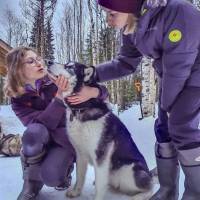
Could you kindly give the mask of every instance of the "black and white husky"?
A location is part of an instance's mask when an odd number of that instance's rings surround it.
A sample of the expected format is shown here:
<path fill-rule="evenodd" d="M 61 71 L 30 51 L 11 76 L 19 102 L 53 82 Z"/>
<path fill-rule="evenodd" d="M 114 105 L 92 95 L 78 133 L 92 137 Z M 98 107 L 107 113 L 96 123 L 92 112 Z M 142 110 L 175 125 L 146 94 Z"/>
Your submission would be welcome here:
<path fill-rule="evenodd" d="M 129 132 L 122 122 L 113 114 L 106 103 L 99 99 L 95 98 L 75 106 L 66 103 L 67 105 L 67 122 L 68 136 L 76 151 L 77 158 L 76 163 L 76 183 L 72 190 L 67 192 L 67 197 L 75 197 L 80 195 L 83 187 L 88 163 L 92 164 L 94 166 L 95 174 L 95 185 L 96 189 L 95 200 L 103 200 L 106 191 L 110 186 L 116 190 L 131 196 L 133 200 L 148 200 L 152 193 L 152 176 L 149 171 L 143 156 L 141 154 L 133 141 Z M 54 76 L 61 74 L 67 77 L 69 82 L 69 87 L 68 91 L 64 93 L 64 96 L 68 96 L 80 90 L 83 85 L 96 86 L 98 85 L 91 81 L 94 74 L 94 68 L 77 63 L 72 63 L 64 65 L 53 63 L 48 63 L 48 69 L 49 73 Z"/>

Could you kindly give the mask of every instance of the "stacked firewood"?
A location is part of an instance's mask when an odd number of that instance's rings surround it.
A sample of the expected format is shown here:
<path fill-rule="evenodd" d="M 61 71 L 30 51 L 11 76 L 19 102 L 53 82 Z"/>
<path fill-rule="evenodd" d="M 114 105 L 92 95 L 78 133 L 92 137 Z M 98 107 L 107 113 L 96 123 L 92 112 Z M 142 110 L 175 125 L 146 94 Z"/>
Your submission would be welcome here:
<path fill-rule="evenodd" d="M 18 134 L 7 134 L 3 133 L 1 123 L 0 124 L 0 154 L 6 156 L 18 156 L 20 155 L 21 145 L 21 136 Z"/>

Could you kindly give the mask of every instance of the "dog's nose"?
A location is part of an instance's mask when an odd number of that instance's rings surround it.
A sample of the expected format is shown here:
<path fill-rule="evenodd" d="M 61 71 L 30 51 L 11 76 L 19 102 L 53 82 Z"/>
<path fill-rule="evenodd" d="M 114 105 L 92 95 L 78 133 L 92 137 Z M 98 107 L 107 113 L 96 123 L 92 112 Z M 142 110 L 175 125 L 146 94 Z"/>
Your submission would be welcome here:
<path fill-rule="evenodd" d="M 44 62 L 45 60 L 45 64 L 47 67 L 53 65 L 55 63 L 51 60 L 45 59 Z"/>

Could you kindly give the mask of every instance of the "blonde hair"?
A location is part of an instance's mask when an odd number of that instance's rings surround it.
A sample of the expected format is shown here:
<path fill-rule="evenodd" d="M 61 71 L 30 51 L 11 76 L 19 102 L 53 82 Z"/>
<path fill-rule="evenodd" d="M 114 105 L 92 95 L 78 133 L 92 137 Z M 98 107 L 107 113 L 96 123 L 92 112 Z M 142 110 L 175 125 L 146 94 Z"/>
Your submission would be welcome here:
<path fill-rule="evenodd" d="M 129 14 L 128 17 L 128 23 L 124 30 L 124 32 L 123 32 L 125 35 L 134 33 L 137 27 L 138 18 L 133 14 Z"/>
<path fill-rule="evenodd" d="M 33 49 L 28 47 L 17 47 L 10 51 L 6 56 L 6 60 L 7 74 L 5 82 L 4 91 L 5 95 L 8 97 L 16 97 L 22 95 L 24 92 L 24 86 L 25 84 L 23 80 L 23 60 L 25 56 L 27 51 L 32 51 L 36 53 L 37 52 Z"/>

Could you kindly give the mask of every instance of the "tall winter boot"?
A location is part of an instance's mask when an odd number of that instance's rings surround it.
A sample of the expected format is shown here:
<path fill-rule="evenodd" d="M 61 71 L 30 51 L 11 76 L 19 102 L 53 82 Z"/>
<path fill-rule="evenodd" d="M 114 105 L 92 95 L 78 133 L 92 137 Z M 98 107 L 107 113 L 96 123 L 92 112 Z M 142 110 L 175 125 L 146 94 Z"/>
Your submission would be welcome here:
<path fill-rule="evenodd" d="M 183 196 L 181 200 L 199 200 L 200 198 L 200 147 L 196 148 L 187 150 L 182 150 L 178 152 L 178 157 L 181 163 L 182 168 L 185 175 L 185 180 L 184 184 L 185 186 L 185 190 Z"/>
<path fill-rule="evenodd" d="M 21 155 L 21 161 L 23 173 L 23 177 L 24 181 L 22 190 L 17 199 L 18 200 L 36 200 L 36 198 L 40 190 L 42 189 L 43 185 L 40 175 L 40 162 L 44 155 L 44 152 L 40 153 L 42 154 L 32 157 L 25 157 L 22 152 Z"/>
<path fill-rule="evenodd" d="M 171 142 L 169 143 L 156 143 L 156 147 L 155 149 L 157 165 L 159 184 L 160 182 L 160 187 L 158 191 L 149 199 L 151 200 L 178 200 L 179 192 L 179 179 L 180 169 L 177 157 L 177 154 L 175 149 L 172 143 Z"/>

